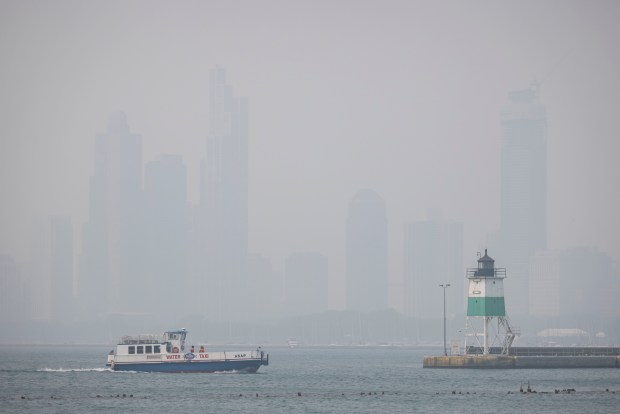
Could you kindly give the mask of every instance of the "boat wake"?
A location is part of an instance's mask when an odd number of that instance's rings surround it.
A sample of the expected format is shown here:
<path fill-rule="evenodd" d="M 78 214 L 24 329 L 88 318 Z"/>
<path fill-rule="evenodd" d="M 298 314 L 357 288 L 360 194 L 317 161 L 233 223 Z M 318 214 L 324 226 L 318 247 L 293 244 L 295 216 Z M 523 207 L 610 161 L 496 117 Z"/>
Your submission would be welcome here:
<path fill-rule="evenodd" d="M 40 372 L 63 372 L 61 373 L 68 372 L 114 372 L 109 368 L 103 368 L 99 367 L 97 368 L 46 368 L 38 369 L 35 371 Z"/>

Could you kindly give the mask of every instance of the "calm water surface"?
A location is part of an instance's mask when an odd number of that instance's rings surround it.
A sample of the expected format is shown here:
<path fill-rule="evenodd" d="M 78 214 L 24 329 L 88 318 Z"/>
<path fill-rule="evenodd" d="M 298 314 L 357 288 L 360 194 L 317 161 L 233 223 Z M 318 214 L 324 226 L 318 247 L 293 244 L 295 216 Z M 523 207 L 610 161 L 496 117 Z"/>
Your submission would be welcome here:
<path fill-rule="evenodd" d="M 620 405 L 620 369 L 504 370 L 443 370 L 422 368 L 422 356 L 431 352 L 417 349 L 371 348 L 268 348 L 271 366 L 261 368 L 258 374 L 180 374 L 112 372 L 104 368 L 108 347 L 66 346 L 0 346 L 0 413 L 58 413 L 113 412 L 134 413 L 157 412 L 246 413 L 250 412 L 287 413 L 295 412 L 324 413 L 384 412 L 389 413 L 524 413 L 618 413 Z M 528 381 L 537 394 L 519 394 L 519 387 Z M 574 388 L 577 392 L 555 394 L 554 389 Z"/>

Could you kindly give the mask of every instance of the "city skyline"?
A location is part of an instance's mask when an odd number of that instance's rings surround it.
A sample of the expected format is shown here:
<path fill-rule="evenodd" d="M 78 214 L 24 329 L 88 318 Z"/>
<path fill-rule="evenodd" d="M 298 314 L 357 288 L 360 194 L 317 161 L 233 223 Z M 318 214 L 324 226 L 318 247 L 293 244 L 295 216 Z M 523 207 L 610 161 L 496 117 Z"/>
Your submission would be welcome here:
<path fill-rule="evenodd" d="M 131 312 L 132 299 L 122 297 L 115 284 L 135 271 L 122 264 L 123 244 L 105 242 L 115 258 L 114 283 L 105 286 L 94 271 L 108 262 L 92 235 L 102 231 L 104 211 L 92 211 L 91 198 L 109 192 L 109 208 L 133 202 L 105 182 L 93 155 L 113 151 L 93 137 L 107 130 L 106 115 L 121 110 L 127 114 L 127 133 L 140 136 L 140 160 L 134 159 L 128 182 L 146 197 L 146 166 L 174 153 L 185 167 L 188 228 L 193 229 L 203 218 L 201 195 L 201 161 L 216 153 L 208 144 L 218 129 L 209 70 L 219 64 L 226 68 L 232 97 L 247 96 L 252 106 L 247 115 L 247 174 L 238 213 L 240 251 L 265 258 L 254 275 L 283 273 L 286 257 L 293 252 L 319 251 L 329 259 L 329 309 L 346 309 L 346 222 L 348 201 L 362 188 L 373 189 L 385 200 L 387 215 L 388 305 L 402 310 L 403 226 L 441 212 L 444 218 L 463 223 L 465 264 L 487 245 L 487 236 L 502 227 L 502 131 L 500 111 L 510 90 L 526 90 L 534 80 L 547 111 L 546 247 L 558 252 L 585 245 L 608 255 L 616 267 L 620 257 L 619 198 L 614 188 L 620 180 L 617 155 L 620 59 L 613 43 L 619 6 L 609 2 L 590 8 L 578 2 L 492 6 L 481 1 L 468 8 L 455 1 L 446 9 L 426 3 L 393 1 L 390 8 L 364 3 L 349 9 L 347 1 L 309 7 L 303 20 L 292 5 L 279 5 L 278 16 L 271 17 L 264 7 L 243 2 L 244 14 L 233 7 L 191 4 L 186 11 L 158 4 L 142 20 L 140 6 L 72 5 L 71 17 L 44 3 L 36 7 L 12 2 L 3 3 L 1 51 L 8 57 L 0 75 L 5 121 L 0 126 L 0 182 L 5 206 L 1 219 L 0 253 L 13 257 L 22 269 L 30 260 L 30 229 L 34 217 L 67 216 L 73 224 L 75 290 L 111 291 L 98 298 Z M 129 231 L 129 217 L 116 217 L 112 238 Z M 199 252 L 189 252 L 188 279 L 195 281 Z M 104 135 L 116 135 L 124 122 L 117 119 Z M 189 232 L 186 243 L 196 247 L 201 235 Z M 499 266 L 511 267 L 498 251 L 495 255 Z M 108 27 L 118 27 L 109 37 L 99 35 Z M 77 283 L 86 274 L 94 285 Z M 509 293 L 512 273 L 509 268 L 506 288 Z"/>

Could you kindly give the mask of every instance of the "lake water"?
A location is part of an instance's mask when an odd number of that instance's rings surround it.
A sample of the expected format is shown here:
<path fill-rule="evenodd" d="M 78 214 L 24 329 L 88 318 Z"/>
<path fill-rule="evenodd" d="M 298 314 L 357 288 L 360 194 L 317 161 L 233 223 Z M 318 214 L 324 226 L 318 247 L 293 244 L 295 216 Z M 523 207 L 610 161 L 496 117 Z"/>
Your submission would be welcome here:
<path fill-rule="evenodd" d="M 451 370 L 422 368 L 422 355 L 442 352 L 407 348 L 265 348 L 270 355 L 270 366 L 260 368 L 258 374 L 180 374 L 112 372 L 104 368 L 107 353 L 112 347 L 90 346 L 0 346 L 0 413 L 144 413 L 148 412 L 217 413 L 289 413 L 296 412 L 319 413 L 356 413 L 360 412 L 397 413 L 498 413 L 620 413 L 620 369 L 494 370 Z M 537 393 L 521 394 L 519 390 L 521 383 L 525 388 L 528 381 Z M 576 389 L 574 393 L 554 393 L 555 389 Z M 231 350 L 244 348 L 226 347 Z"/>

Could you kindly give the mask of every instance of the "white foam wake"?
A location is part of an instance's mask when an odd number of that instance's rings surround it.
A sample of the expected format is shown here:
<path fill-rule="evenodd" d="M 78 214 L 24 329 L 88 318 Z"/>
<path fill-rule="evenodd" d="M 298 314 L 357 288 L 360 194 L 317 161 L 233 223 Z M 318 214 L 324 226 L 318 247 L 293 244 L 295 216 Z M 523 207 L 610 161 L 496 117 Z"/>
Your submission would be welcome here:
<path fill-rule="evenodd" d="M 104 368 L 98 367 L 100 368 L 47 368 L 37 369 L 38 372 L 107 372 L 111 372 L 111 368 Z"/>

